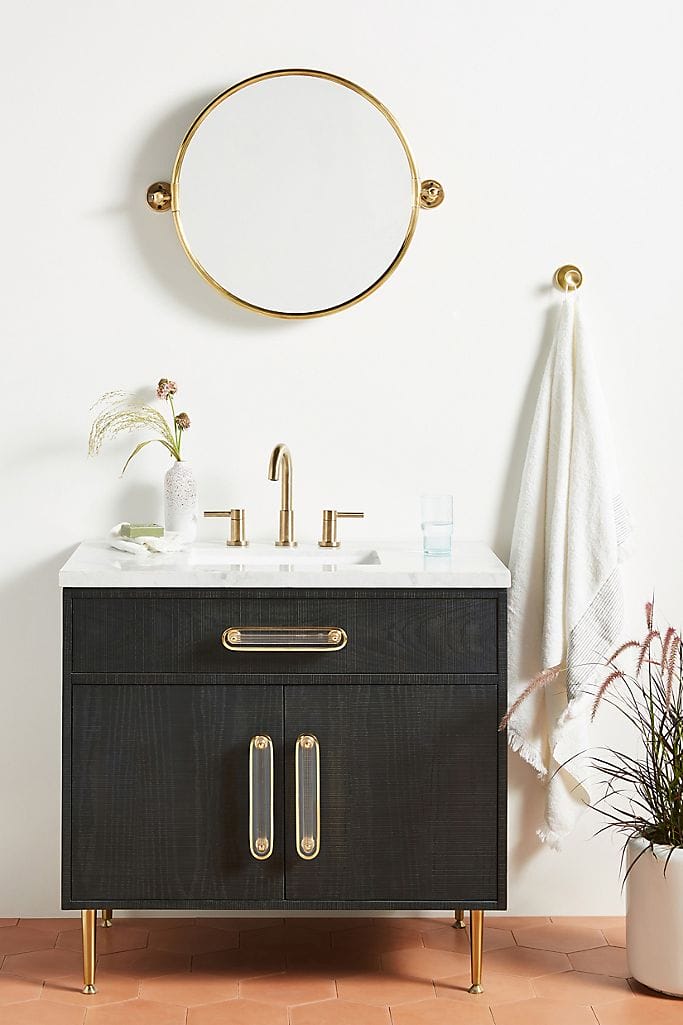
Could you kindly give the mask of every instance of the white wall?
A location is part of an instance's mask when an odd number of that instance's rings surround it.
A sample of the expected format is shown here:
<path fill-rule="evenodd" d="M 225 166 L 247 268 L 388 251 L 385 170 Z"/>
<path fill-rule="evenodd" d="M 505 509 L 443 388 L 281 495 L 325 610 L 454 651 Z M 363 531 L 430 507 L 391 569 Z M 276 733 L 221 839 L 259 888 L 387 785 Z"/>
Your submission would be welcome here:
<path fill-rule="evenodd" d="M 3 670 L 0 723 L 0 916 L 54 914 L 59 907 L 60 674 L 58 568 L 81 537 L 99 535 L 115 521 L 159 516 L 163 452 L 147 450 L 119 480 L 126 444 L 109 448 L 96 462 L 85 459 L 90 404 L 106 389 L 144 386 L 167 374 L 180 382 L 180 404 L 194 418 L 186 448 L 199 476 L 203 507 L 247 506 L 252 535 L 270 536 L 276 525 L 277 488 L 265 479 L 272 444 L 285 440 L 293 450 L 299 534 L 314 539 L 322 506 L 363 508 L 368 519 L 344 527 L 344 536 L 416 535 L 418 494 L 432 487 L 455 494 L 458 535 L 485 539 L 506 559 L 524 449 L 547 335 L 548 312 L 559 298 L 547 286 L 557 264 L 575 260 L 584 270 L 583 305 L 594 325 L 594 343 L 619 444 L 625 491 L 639 529 L 638 552 L 626 570 L 630 620 L 639 626 L 642 600 L 656 588 L 660 607 L 674 620 L 683 610 L 681 539 L 681 239 L 683 228 L 680 119 L 682 6 L 675 1 L 576 0 L 565 8 L 539 0 L 515 2 L 379 0 L 226 2 L 169 0 L 158 9 L 128 0 L 108 5 L 74 0 L 66 4 L 24 3 L 5 11 L 0 45 L 2 124 L 2 398 L 3 557 L 0 567 L 0 647 Z M 393 278 L 373 298 L 338 316 L 294 324 L 249 315 L 228 304 L 190 268 L 176 241 L 170 217 L 152 215 L 144 200 L 147 183 L 168 176 L 176 146 L 197 109 L 224 87 L 259 70 L 296 65 L 326 68 L 354 79 L 381 97 L 399 117 L 425 176 L 437 176 L 448 190 L 444 206 L 422 216 L 411 251 Z M 514 757 L 510 765 L 510 908 L 519 914 L 619 912 L 618 850 L 610 841 L 590 839 L 596 821 L 586 820 L 561 856 L 539 848 L 534 835 L 541 799 L 535 779 Z M 220 537 L 226 527 L 221 521 L 204 525 L 204 537 Z"/>

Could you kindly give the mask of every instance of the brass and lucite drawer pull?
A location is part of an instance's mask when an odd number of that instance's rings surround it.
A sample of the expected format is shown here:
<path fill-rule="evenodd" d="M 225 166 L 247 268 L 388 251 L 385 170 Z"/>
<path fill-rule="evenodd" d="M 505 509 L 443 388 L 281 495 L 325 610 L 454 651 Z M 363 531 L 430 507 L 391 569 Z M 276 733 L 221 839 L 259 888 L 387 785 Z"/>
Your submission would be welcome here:
<path fill-rule="evenodd" d="M 343 628 L 326 626 L 306 627 L 267 626 L 227 627 L 221 636 L 222 644 L 228 651 L 237 652 L 271 651 L 288 652 L 311 652 L 338 651 L 345 647 L 349 638 Z"/>
<path fill-rule="evenodd" d="M 271 856 L 273 849 L 273 747 L 271 738 L 266 734 L 258 734 L 251 738 L 249 753 L 249 843 L 252 856 L 258 860 L 266 860 Z"/>
<path fill-rule="evenodd" d="M 319 854 L 320 846 L 320 749 L 318 740 L 313 734 L 301 734 L 297 739 L 295 753 L 296 852 L 303 860 L 312 860 Z"/>

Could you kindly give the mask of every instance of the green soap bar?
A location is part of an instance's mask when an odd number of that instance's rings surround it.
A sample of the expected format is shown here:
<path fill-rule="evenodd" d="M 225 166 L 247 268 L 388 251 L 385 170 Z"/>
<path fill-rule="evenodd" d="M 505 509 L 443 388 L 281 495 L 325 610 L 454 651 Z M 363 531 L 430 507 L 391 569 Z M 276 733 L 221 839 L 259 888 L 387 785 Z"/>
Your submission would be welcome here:
<path fill-rule="evenodd" d="M 121 527 L 121 536 L 129 538 L 146 537 L 164 537 L 164 527 L 157 524 L 127 524 L 123 523 Z"/>

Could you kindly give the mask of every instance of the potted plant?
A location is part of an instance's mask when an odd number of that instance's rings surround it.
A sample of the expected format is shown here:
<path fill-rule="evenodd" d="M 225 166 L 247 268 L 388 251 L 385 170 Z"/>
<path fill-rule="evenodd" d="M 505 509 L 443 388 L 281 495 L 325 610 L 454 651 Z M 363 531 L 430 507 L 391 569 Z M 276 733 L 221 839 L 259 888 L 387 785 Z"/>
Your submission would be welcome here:
<path fill-rule="evenodd" d="M 601 795 L 594 806 L 607 820 L 602 829 L 615 829 L 625 837 L 623 856 L 625 862 L 627 951 L 630 973 L 645 986 L 672 995 L 683 996 L 683 694 L 682 647 L 679 632 L 670 627 L 663 633 L 653 625 L 653 605 L 646 605 L 647 632 L 642 641 L 629 641 L 620 646 L 609 661 L 610 672 L 598 690 L 593 707 L 593 718 L 602 703 L 611 704 L 625 720 L 628 732 L 636 742 L 633 755 L 612 747 L 599 748 L 590 758 L 597 777 Z"/>
<path fill-rule="evenodd" d="M 122 475 L 135 455 L 152 442 L 158 442 L 168 451 L 174 462 L 164 476 L 164 518 L 166 531 L 177 534 L 183 541 L 193 541 L 196 537 L 198 517 L 197 486 L 189 464 L 182 459 L 181 450 L 183 435 L 190 426 L 190 418 L 186 412 L 176 413 L 173 398 L 177 391 L 176 382 L 162 377 L 156 388 L 157 398 L 168 402 L 171 414 L 170 421 L 156 408 L 120 391 L 109 392 L 102 396 L 93 408 L 98 411 L 91 428 L 89 440 L 89 455 L 97 454 L 106 438 L 114 438 L 121 433 L 139 430 L 151 430 L 155 436 L 139 442 L 124 464 Z"/>

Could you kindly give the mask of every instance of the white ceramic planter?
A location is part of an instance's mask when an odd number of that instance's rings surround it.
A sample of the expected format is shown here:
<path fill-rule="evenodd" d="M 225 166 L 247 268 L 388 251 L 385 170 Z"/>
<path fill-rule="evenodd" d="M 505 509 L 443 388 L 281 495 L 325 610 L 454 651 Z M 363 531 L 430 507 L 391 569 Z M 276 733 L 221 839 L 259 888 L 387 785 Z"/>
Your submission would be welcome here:
<path fill-rule="evenodd" d="M 631 975 L 644 985 L 670 995 L 683 996 L 683 849 L 675 848 L 664 875 L 665 861 L 672 848 L 656 845 L 652 853 L 646 840 L 638 838 L 629 841 L 628 854 L 629 867 L 643 850 L 645 851 L 629 873 L 626 885 L 626 926 L 628 962 Z"/>
<path fill-rule="evenodd" d="M 176 533 L 183 541 L 191 542 L 196 539 L 199 513 L 197 485 L 191 469 L 187 462 L 174 460 L 173 464 L 166 473 L 164 479 L 164 523 L 166 532 Z"/>

